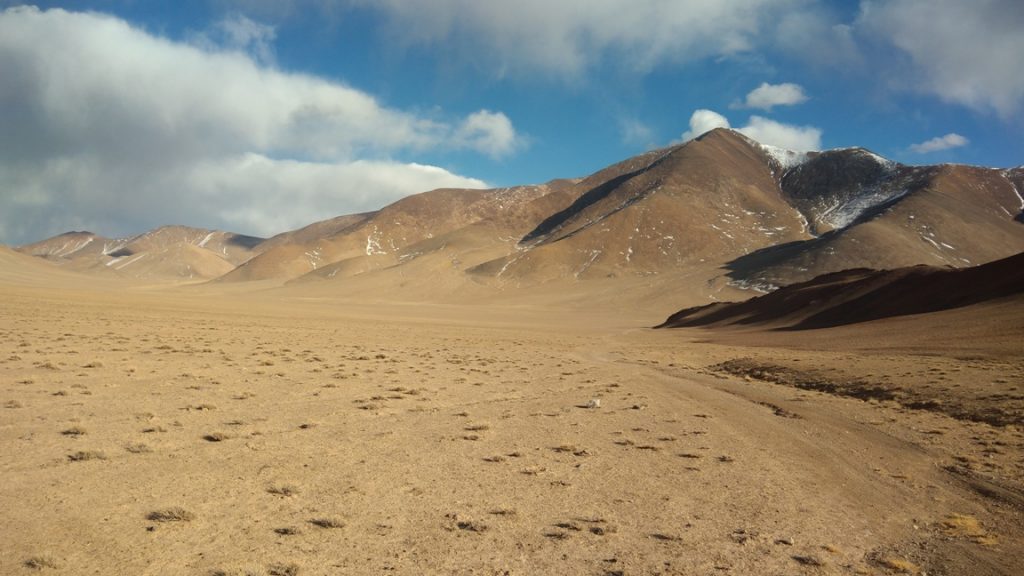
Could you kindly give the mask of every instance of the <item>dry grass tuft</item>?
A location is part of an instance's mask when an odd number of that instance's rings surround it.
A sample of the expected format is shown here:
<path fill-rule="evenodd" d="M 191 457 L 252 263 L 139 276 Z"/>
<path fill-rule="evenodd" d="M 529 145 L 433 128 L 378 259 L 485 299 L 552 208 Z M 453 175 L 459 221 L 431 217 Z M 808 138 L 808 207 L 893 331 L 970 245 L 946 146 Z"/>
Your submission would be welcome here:
<path fill-rule="evenodd" d="M 967 538 L 976 543 L 986 546 L 991 546 L 997 544 L 997 538 L 983 529 L 979 520 L 973 516 L 957 514 L 950 514 L 950 515 L 940 523 L 948 535 L 956 537 Z"/>
<path fill-rule="evenodd" d="M 456 521 L 456 527 L 461 530 L 479 533 L 484 532 L 488 530 L 488 526 L 482 523 L 468 520 Z"/>
<path fill-rule="evenodd" d="M 152 448 L 144 443 L 130 443 L 125 446 L 125 450 L 131 453 L 139 454 L 140 453 L 148 453 L 152 452 Z"/>
<path fill-rule="evenodd" d="M 882 566 L 890 570 L 901 573 L 910 574 L 916 574 L 920 572 L 920 568 L 915 564 L 905 559 L 889 556 L 883 556 L 878 559 L 878 563 Z"/>
<path fill-rule="evenodd" d="M 595 535 L 602 536 L 610 534 L 613 534 L 617 532 L 617 527 L 613 525 L 598 525 L 596 526 L 592 526 L 588 529 L 591 533 Z"/>
<path fill-rule="evenodd" d="M 267 567 L 268 576 L 297 576 L 300 569 L 298 565 L 293 563 L 288 564 L 273 564 Z"/>
<path fill-rule="evenodd" d="M 70 461 L 75 462 L 94 460 L 104 460 L 108 457 L 101 451 L 78 451 L 67 456 Z"/>
<path fill-rule="evenodd" d="M 805 566 L 821 567 L 825 564 L 821 559 L 816 556 L 812 555 L 794 555 L 790 557 L 798 563 Z"/>
<path fill-rule="evenodd" d="M 297 486 L 290 484 L 282 484 L 278 485 L 273 485 L 267 488 L 267 492 L 273 494 L 288 497 L 298 494 L 300 491 Z"/>
<path fill-rule="evenodd" d="M 219 442 L 232 438 L 229 434 L 222 432 L 216 432 L 209 434 L 205 435 L 201 438 L 209 442 Z"/>
<path fill-rule="evenodd" d="M 196 515 L 180 507 L 172 507 L 150 512 L 146 517 L 149 520 L 157 522 L 185 522 L 194 520 Z"/>
<path fill-rule="evenodd" d="M 342 528 L 346 525 L 344 521 L 336 518 L 316 518 L 309 521 L 312 524 L 321 528 L 330 529 L 337 529 Z"/>
<path fill-rule="evenodd" d="M 54 569 L 58 568 L 58 564 L 51 556 L 45 555 L 41 555 L 39 556 L 34 556 L 24 561 L 23 565 L 29 569 L 38 570 L 42 570 L 47 568 Z"/>
<path fill-rule="evenodd" d="M 67 429 L 61 431 L 61 434 L 67 436 L 77 436 L 86 435 L 86 430 L 82 427 L 78 426 L 74 426 Z"/>

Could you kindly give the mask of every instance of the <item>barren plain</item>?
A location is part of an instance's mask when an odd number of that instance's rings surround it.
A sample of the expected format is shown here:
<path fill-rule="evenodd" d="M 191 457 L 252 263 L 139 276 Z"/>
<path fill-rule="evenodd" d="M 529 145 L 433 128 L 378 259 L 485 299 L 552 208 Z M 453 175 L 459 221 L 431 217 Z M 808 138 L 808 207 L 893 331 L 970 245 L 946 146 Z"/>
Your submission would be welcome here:
<path fill-rule="evenodd" d="M 0 285 L 0 446 L 2 450 L 0 573 L 74 574 L 941 574 L 1017 574 L 1024 558 L 1024 433 L 1020 427 L 1024 374 L 1019 303 L 797 334 L 648 329 L 665 317 L 619 309 L 585 310 L 519 302 L 514 305 L 367 303 L 307 297 L 287 289 L 241 292 L 209 287 L 148 288 L 47 281 L 47 288 L 8 274 Z M 994 423 L 980 416 L 995 404 L 1006 418 Z M 985 338 L 971 337 L 971 318 L 984 323 Z M 985 315 L 1004 319 L 994 330 Z"/>

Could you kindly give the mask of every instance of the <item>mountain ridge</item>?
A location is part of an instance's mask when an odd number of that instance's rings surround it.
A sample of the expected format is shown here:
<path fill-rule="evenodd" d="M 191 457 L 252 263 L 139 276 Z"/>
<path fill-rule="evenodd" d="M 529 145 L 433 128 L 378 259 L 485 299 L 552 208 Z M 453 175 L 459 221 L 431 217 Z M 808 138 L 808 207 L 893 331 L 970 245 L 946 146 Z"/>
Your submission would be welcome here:
<path fill-rule="evenodd" d="M 234 282 L 271 280 L 280 283 L 335 282 L 340 293 L 373 277 L 444 276 L 446 288 L 462 281 L 504 289 L 631 277 L 678 292 L 683 302 L 698 302 L 807 280 L 821 274 L 855 267 L 892 268 L 915 264 L 970 266 L 1024 251 L 1024 167 L 996 169 L 959 165 L 906 166 L 859 147 L 812 152 L 795 152 L 764 145 L 730 129 L 715 129 L 687 142 L 639 154 L 584 177 L 498 189 L 440 189 L 409 196 L 373 212 L 332 217 L 267 239 L 185 227 L 165 227 L 119 241 L 79 231 L 18 248 L 22 252 L 46 257 L 75 270 L 94 272 L 105 269 L 152 279 Z"/>

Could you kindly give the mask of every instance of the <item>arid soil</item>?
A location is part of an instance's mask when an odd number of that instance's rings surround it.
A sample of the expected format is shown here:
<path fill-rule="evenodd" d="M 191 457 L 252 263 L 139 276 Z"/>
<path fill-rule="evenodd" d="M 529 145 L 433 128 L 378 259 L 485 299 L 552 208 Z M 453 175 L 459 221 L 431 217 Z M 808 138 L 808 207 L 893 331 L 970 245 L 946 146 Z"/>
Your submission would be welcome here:
<path fill-rule="evenodd" d="M 1019 574 L 1024 561 L 1024 435 L 1021 419 L 1024 345 L 1008 336 L 986 345 L 983 326 L 957 323 L 971 339 L 908 318 L 809 334 L 647 329 L 665 317 L 556 309 L 540 303 L 511 305 L 360 304 L 281 291 L 221 293 L 201 288 L 44 288 L 0 283 L 0 573 L 173 575 L 482 574 L 638 575 L 643 574 Z"/>

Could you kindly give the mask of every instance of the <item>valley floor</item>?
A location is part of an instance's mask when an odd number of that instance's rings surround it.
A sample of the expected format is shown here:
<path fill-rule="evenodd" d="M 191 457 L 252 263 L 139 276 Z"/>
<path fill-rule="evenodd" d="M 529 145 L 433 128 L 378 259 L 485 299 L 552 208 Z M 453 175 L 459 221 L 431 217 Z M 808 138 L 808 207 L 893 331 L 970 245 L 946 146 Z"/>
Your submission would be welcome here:
<path fill-rule="evenodd" d="M 0 286 L 0 527 L 0 573 L 72 574 L 589 574 L 1017 574 L 1024 563 L 1024 429 L 1020 428 L 1024 351 L 1010 339 L 994 350 L 979 350 L 977 338 L 963 347 L 861 346 L 869 336 L 842 338 L 738 334 L 712 338 L 702 331 L 651 331 L 624 315 L 606 316 L 529 307 L 367 305 L 256 294 L 216 295 L 197 290 L 57 290 Z M 994 408 L 1006 420 L 985 420 Z"/>

